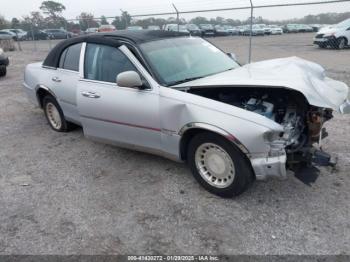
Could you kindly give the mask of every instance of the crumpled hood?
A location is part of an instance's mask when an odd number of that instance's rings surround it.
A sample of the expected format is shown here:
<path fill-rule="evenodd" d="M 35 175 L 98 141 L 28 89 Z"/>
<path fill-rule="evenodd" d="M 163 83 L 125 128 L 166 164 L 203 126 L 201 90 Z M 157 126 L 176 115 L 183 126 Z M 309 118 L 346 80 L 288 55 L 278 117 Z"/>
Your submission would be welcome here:
<path fill-rule="evenodd" d="M 320 65 L 297 57 L 290 57 L 288 58 L 283 58 L 263 61 L 249 64 L 236 69 L 203 78 L 175 86 L 180 87 L 233 86 L 276 87 L 283 87 L 299 91 L 303 94 L 311 105 L 319 107 L 331 108 L 338 111 L 341 111 L 340 107 L 350 98 L 349 88 L 345 83 L 331 79 L 325 76 L 325 71 Z"/>

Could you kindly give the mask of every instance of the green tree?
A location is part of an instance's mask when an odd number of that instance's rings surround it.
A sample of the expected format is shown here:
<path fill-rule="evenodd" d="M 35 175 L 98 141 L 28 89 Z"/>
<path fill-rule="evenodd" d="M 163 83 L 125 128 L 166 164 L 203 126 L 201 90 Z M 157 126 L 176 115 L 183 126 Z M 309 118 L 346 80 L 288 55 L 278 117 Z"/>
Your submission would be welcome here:
<path fill-rule="evenodd" d="M 209 23 L 208 19 L 204 17 L 196 17 L 192 19 L 191 18 L 190 23 L 191 23 L 199 25 L 200 24 L 205 24 Z"/>
<path fill-rule="evenodd" d="M 62 4 L 54 1 L 43 1 L 40 7 L 40 8 L 43 12 L 43 13 L 47 15 L 53 19 L 58 19 L 56 18 L 61 17 L 61 13 L 67 8 Z"/>
<path fill-rule="evenodd" d="M 100 24 L 103 25 L 108 25 L 109 24 L 105 16 L 101 16 Z"/>
<path fill-rule="evenodd" d="M 130 14 L 126 11 L 122 11 L 122 15 L 120 16 L 115 17 L 115 18 L 112 23 L 118 30 L 122 30 L 124 29 L 131 24 L 131 18 Z"/>
<path fill-rule="evenodd" d="M 85 12 L 83 12 L 76 18 L 79 19 L 79 23 L 82 31 L 83 29 L 84 31 L 89 28 L 95 28 L 99 27 L 99 25 L 94 18 L 93 14 Z"/>
<path fill-rule="evenodd" d="M 20 26 L 20 21 L 16 18 L 12 18 L 11 23 L 11 28 L 19 28 Z"/>
<path fill-rule="evenodd" d="M 121 17 L 117 16 L 113 21 L 112 24 L 113 25 L 117 28 L 116 29 L 120 30 L 125 29 L 125 25 L 124 27 L 125 24 L 122 22 Z"/>
<path fill-rule="evenodd" d="M 25 16 L 24 19 L 24 21 L 22 23 L 25 27 L 26 30 L 30 30 L 32 28 L 42 29 L 46 28 L 46 22 L 44 18 L 41 14 L 41 13 L 37 11 L 32 11 L 29 16 Z"/>
<path fill-rule="evenodd" d="M 0 30 L 8 27 L 9 24 L 7 20 L 1 15 L 0 16 Z"/>
<path fill-rule="evenodd" d="M 129 24 L 130 26 L 131 21 L 131 17 L 129 13 L 127 11 L 123 11 L 121 16 L 121 20 L 123 24 L 123 29 L 125 29 Z"/>

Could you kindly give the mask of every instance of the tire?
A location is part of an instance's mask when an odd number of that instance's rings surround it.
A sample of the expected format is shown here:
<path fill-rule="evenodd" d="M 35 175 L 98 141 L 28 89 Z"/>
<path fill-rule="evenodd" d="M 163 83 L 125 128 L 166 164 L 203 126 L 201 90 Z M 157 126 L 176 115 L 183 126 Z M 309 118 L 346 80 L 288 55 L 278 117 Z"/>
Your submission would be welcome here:
<path fill-rule="evenodd" d="M 66 120 L 64 116 L 63 112 L 61 108 L 54 97 L 50 95 L 48 95 L 43 98 L 43 109 L 47 120 L 50 126 L 54 131 L 59 132 L 66 132 L 70 131 L 73 127 L 73 124 L 67 121 Z"/>
<path fill-rule="evenodd" d="M 337 49 L 344 49 L 347 44 L 347 42 L 346 38 L 342 37 L 340 38 L 338 38 L 337 41 Z"/>
<path fill-rule="evenodd" d="M 0 68 L 0 77 L 2 77 L 6 76 L 7 72 L 7 67 L 5 65 L 1 65 Z"/>
<path fill-rule="evenodd" d="M 237 147 L 224 138 L 216 134 L 208 132 L 203 132 L 192 138 L 188 146 L 187 157 L 187 161 L 194 177 L 205 189 L 212 193 L 222 197 L 229 198 L 239 195 L 248 189 L 254 180 L 255 177 L 251 166 L 248 159 L 246 157 Z"/>

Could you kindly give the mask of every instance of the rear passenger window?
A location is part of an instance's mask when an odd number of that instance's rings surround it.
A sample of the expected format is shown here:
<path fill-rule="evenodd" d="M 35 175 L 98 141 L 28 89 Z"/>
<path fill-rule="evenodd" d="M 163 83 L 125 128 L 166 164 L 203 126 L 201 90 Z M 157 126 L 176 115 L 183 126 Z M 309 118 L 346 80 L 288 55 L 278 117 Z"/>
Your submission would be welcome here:
<path fill-rule="evenodd" d="M 94 44 L 88 44 L 86 53 L 85 58 L 85 71 L 84 69 L 86 79 L 102 81 L 115 83 L 118 74 L 127 71 L 138 71 L 135 67 L 130 61 L 119 49 L 109 46 L 100 45 Z"/>
<path fill-rule="evenodd" d="M 59 64 L 59 68 L 61 68 L 74 71 L 79 71 L 80 51 L 81 51 L 82 43 L 78 43 L 80 44 L 76 44 L 69 47 L 64 50 L 60 58 Z"/>

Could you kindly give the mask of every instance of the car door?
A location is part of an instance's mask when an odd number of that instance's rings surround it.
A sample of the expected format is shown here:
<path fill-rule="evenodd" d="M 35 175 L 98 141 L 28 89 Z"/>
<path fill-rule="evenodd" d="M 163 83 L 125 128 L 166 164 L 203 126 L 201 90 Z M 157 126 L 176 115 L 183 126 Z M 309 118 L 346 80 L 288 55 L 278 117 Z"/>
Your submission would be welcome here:
<path fill-rule="evenodd" d="M 76 100 L 77 90 L 78 81 L 80 77 L 79 75 L 80 57 L 81 56 L 82 42 L 74 45 L 67 47 L 62 53 L 60 57 L 58 69 L 53 72 L 51 79 L 52 83 L 52 88 L 57 97 L 66 119 L 73 122 L 80 123 Z"/>
<path fill-rule="evenodd" d="M 123 49 L 104 45 L 88 43 L 86 49 L 84 63 L 84 78 L 79 81 L 78 86 L 77 100 L 80 117 L 85 135 L 97 139 L 137 148 L 159 150 L 160 144 L 159 92 L 158 87 L 154 86 L 146 90 L 117 86 L 116 82 L 116 78 L 119 73 L 127 71 L 136 71 L 142 76 L 141 71 L 144 70 L 133 56 L 133 64 L 122 50 Z"/>

